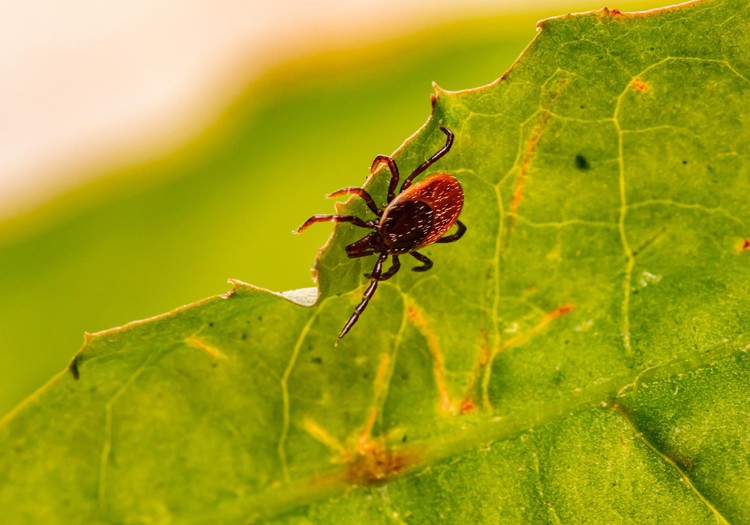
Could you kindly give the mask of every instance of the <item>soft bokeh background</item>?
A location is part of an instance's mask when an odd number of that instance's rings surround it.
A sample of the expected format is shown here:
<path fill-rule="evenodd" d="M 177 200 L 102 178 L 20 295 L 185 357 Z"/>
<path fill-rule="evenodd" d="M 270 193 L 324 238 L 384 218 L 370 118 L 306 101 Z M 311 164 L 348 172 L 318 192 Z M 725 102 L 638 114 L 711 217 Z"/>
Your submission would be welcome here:
<path fill-rule="evenodd" d="M 173 0 L 114 2 L 40 0 L 4 5 L 0 22 L 0 416 L 63 368 L 81 344 L 84 331 L 93 332 L 147 317 L 228 289 L 226 278 L 233 277 L 277 291 L 312 285 L 309 267 L 331 230 L 323 226 L 293 237 L 289 232 L 311 214 L 333 210 L 322 194 L 344 186 L 363 182 L 374 155 L 392 152 L 428 118 L 431 80 L 450 91 L 480 86 L 499 78 L 533 37 L 538 18 L 604 7 L 596 1 L 555 2 L 550 0 L 494 1 L 402 0 L 387 6 L 375 0 L 311 2 L 292 0 L 274 2 Z M 624 1 L 607 7 L 627 10 L 654 8 L 661 3 Z"/>

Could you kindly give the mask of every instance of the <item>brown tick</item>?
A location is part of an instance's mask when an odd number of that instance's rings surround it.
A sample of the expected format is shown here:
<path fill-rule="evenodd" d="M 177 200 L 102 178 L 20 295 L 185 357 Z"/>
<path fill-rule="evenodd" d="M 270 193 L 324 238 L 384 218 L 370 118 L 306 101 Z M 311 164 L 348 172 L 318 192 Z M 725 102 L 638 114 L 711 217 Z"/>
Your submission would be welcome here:
<path fill-rule="evenodd" d="M 413 180 L 449 151 L 455 135 L 445 127 L 439 128 L 447 137 L 445 145 L 432 156 L 415 169 L 402 183 L 399 193 L 395 193 L 399 180 L 399 171 L 394 159 L 385 155 L 379 155 L 372 161 L 371 174 L 381 164 L 387 164 L 391 174 L 385 209 L 379 208 L 370 194 L 361 187 L 345 187 L 326 196 L 333 197 L 351 194 L 361 197 L 378 219 L 368 220 L 349 215 L 313 215 L 293 233 L 300 233 L 313 224 L 319 222 L 348 222 L 356 226 L 375 230 L 363 238 L 345 247 L 348 257 L 355 258 L 378 254 L 377 260 L 371 273 L 364 275 L 371 280 L 361 301 L 337 337 L 342 339 L 357 321 L 375 292 L 379 282 L 389 279 L 400 270 L 399 256 L 410 255 L 423 264 L 411 269 L 417 272 L 425 272 L 434 266 L 429 258 L 416 251 L 433 243 L 447 243 L 456 241 L 464 235 L 466 227 L 458 218 L 462 209 L 464 197 L 461 185 L 453 176 L 445 173 L 434 174 L 413 185 Z M 393 265 L 383 273 L 383 265 L 390 255 Z M 457 231 L 451 235 L 444 235 L 456 223 Z"/>

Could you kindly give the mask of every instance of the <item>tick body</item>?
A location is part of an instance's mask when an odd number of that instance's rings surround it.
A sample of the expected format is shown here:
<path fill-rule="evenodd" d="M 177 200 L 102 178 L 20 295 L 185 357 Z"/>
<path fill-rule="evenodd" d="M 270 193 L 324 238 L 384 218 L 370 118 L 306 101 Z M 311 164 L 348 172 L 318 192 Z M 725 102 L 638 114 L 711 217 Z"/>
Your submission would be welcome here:
<path fill-rule="evenodd" d="M 349 258 L 378 255 L 372 272 L 364 275 L 371 280 L 361 301 L 337 337 L 343 338 L 357 321 L 374 294 L 379 282 L 389 279 L 400 270 L 400 256 L 409 255 L 422 264 L 411 269 L 418 272 L 429 270 L 433 265 L 432 260 L 416 251 L 433 243 L 447 243 L 456 241 L 462 237 L 467 228 L 458 219 L 463 206 L 464 197 L 461 185 L 453 176 L 445 173 L 434 174 L 412 185 L 413 180 L 443 156 L 450 151 L 454 138 L 453 132 L 441 126 L 441 130 L 446 136 L 446 143 L 442 148 L 418 167 L 403 181 L 399 193 L 395 194 L 399 179 L 399 170 L 393 158 L 383 155 L 376 156 L 371 168 L 373 173 L 380 164 L 387 164 L 391 175 L 385 209 L 379 208 L 372 197 L 363 188 L 349 187 L 330 193 L 328 197 L 352 194 L 362 198 L 378 219 L 370 220 L 348 215 L 313 215 L 294 233 L 300 233 L 312 224 L 319 222 L 347 222 L 373 231 L 345 248 Z M 383 267 L 390 256 L 392 260 L 391 268 L 383 272 Z M 445 235 L 455 223 L 457 231 L 450 235 Z"/>

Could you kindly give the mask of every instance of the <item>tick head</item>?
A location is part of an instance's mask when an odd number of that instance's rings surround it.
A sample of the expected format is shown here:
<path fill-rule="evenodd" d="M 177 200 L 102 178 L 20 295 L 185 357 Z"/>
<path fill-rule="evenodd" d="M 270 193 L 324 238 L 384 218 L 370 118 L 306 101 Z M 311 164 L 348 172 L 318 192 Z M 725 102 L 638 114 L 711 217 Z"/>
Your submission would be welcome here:
<path fill-rule="evenodd" d="M 367 256 L 376 253 L 383 252 L 383 244 L 379 234 L 375 231 L 358 240 L 346 246 L 345 249 L 349 258 L 354 258 Z"/>

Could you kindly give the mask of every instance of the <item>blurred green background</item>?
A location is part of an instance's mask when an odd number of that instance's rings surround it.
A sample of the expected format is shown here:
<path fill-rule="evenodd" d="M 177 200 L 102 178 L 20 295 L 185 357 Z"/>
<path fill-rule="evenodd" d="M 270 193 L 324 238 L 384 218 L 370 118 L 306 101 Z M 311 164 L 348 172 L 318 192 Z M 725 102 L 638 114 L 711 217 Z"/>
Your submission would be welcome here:
<path fill-rule="evenodd" d="M 61 196 L 30 213 L 0 221 L 0 416 L 64 368 L 81 344 L 83 335 L 168 311 L 183 304 L 227 291 L 230 276 L 274 291 L 312 286 L 310 270 L 318 250 L 332 230 L 323 224 L 295 237 L 289 233 L 311 214 L 332 212 L 332 204 L 323 195 L 342 186 L 362 184 L 375 154 L 392 152 L 427 120 L 432 80 L 448 91 L 478 87 L 499 78 L 533 37 L 536 20 L 574 10 L 600 8 L 592 3 L 539 12 L 453 23 L 374 45 L 319 55 L 285 63 L 250 85 L 203 134 L 167 156 L 139 165 L 115 168 L 96 177 L 96 182 Z M 658 6 L 657 2 L 624 2 L 616 7 L 624 11 Z"/>

